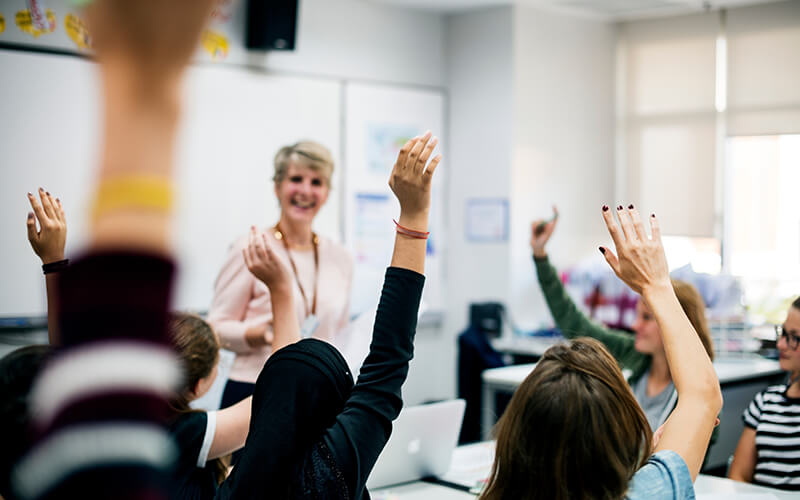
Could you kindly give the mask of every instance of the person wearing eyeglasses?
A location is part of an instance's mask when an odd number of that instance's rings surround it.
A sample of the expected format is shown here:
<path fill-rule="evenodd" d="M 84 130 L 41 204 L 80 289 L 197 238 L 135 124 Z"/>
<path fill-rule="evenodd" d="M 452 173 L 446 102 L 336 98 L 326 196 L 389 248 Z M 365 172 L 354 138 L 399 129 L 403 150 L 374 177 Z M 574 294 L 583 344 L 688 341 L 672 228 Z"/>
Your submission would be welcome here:
<path fill-rule="evenodd" d="M 775 328 L 780 367 L 789 373 L 789 381 L 785 384 L 771 386 L 757 395 L 743 414 L 744 427 L 730 467 L 729 478 L 787 490 L 800 491 L 800 296 L 789 309 L 785 322 Z"/>

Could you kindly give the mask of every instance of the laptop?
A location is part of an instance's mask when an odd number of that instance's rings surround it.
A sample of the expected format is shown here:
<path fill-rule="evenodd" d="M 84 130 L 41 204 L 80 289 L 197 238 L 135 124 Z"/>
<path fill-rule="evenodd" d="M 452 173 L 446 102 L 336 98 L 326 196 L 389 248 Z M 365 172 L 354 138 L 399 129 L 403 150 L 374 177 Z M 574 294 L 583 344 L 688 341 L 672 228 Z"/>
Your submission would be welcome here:
<path fill-rule="evenodd" d="M 375 489 L 406 482 L 415 481 L 428 476 L 439 476 L 448 472 L 453 452 L 457 444 L 466 404 L 462 399 L 446 401 L 404 408 L 393 424 L 393 430 L 391 436 L 379 457 L 366 483 L 367 489 Z"/>

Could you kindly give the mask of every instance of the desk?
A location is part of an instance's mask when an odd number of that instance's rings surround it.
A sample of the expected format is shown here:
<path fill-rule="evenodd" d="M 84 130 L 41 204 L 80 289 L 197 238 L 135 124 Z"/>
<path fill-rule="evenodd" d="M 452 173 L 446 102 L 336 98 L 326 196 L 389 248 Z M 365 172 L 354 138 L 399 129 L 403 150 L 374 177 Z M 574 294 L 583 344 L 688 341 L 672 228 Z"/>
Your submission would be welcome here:
<path fill-rule="evenodd" d="M 762 390 L 768 385 L 782 382 L 786 374 L 780 369 L 778 361 L 759 358 L 728 358 L 715 361 L 714 366 L 720 381 L 724 402 L 718 439 L 710 452 L 707 469 L 726 466 L 728 458 L 733 454 L 742 430 L 741 414 L 749 404 L 756 393 Z M 495 398 L 498 393 L 513 393 L 532 370 L 535 364 L 524 364 L 486 370 L 482 376 L 483 385 L 482 432 L 482 439 L 491 439 L 491 429 L 498 417 L 495 405 Z"/>
<path fill-rule="evenodd" d="M 482 442 L 458 447 L 454 452 L 450 470 L 441 478 L 459 484 L 474 484 L 478 478 L 485 478 L 489 476 L 494 455 L 494 442 Z M 797 499 L 796 493 L 762 487 L 721 478 L 700 474 L 695 481 L 695 490 L 698 500 L 718 500 L 722 498 L 729 500 L 736 500 L 737 495 L 773 495 L 763 497 L 764 499 L 775 498 L 782 500 Z M 370 491 L 371 497 L 376 500 L 475 500 L 475 494 L 440 485 L 423 482 L 415 482 L 402 485 Z"/>

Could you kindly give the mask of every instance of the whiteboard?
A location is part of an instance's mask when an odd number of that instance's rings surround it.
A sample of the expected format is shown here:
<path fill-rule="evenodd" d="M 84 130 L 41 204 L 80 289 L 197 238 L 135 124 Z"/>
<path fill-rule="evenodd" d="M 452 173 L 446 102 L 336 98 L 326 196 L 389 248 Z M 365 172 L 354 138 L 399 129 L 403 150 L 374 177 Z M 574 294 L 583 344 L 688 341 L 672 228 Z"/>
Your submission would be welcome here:
<path fill-rule="evenodd" d="M 348 167 L 345 191 L 345 239 L 355 259 L 354 286 L 351 309 L 355 312 L 371 309 L 380 293 L 385 269 L 390 264 L 395 229 L 392 219 L 399 217 L 399 206 L 388 185 L 389 175 L 400 147 L 408 139 L 429 129 L 440 139 L 435 153 L 446 153 L 447 135 L 444 124 L 445 99 L 442 92 L 432 89 L 413 89 L 395 86 L 360 83 L 347 83 L 345 89 L 345 157 Z M 425 268 L 426 282 L 420 312 L 441 311 L 445 308 L 443 300 L 445 238 L 444 215 L 447 205 L 444 198 L 444 189 L 447 166 L 446 155 L 434 175 L 429 229 L 430 233 Z"/>
<path fill-rule="evenodd" d="M 214 280 L 232 241 L 254 224 L 261 226 L 272 225 L 280 215 L 271 180 L 273 156 L 280 146 L 308 138 L 329 146 L 337 164 L 333 181 L 334 190 L 315 221 L 315 231 L 341 242 L 341 196 L 336 190 L 341 183 L 341 83 L 337 81 L 273 75 L 228 67 L 201 66 L 190 69 L 186 84 L 185 114 L 180 129 L 177 156 L 177 207 L 174 228 L 174 244 L 180 266 L 174 305 L 181 309 L 207 310 L 212 297 Z M 0 317 L 42 316 L 46 308 L 44 282 L 39 264 L 26 239 L 25 220 L 29 207 L 24 193 L 42 186 L 60 197 L 68 214 L 68 256 L 75 256 L 86 243 L 88 210 L 99 146 L 99 91 L 94 64 L 79 58 L 0 50 L 0 123 L 0 233 L 3 242 L 0 246 Z"/>

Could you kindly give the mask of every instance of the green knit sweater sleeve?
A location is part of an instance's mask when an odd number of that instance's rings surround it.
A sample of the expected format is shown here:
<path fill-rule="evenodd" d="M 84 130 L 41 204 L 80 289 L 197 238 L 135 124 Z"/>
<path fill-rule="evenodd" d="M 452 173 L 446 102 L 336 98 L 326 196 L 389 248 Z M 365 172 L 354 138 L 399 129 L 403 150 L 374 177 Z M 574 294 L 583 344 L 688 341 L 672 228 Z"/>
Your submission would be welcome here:
<path fill-rule="evenodd" d="M 623 365 L 629 365 L 631 360 L 638 366 L 641 355 L 634 350 L 634 338 L 629 334 L 619 331 L 609 329 L 590 320 L 576 305 L 566 291 L 555 268 L 551 265 L 547 257 L 534 259 L 539 283 L 554 321 L 565 337 L 571 339 L 583 336 L 592 337 L 602 342 L 616 359 Z"/>

